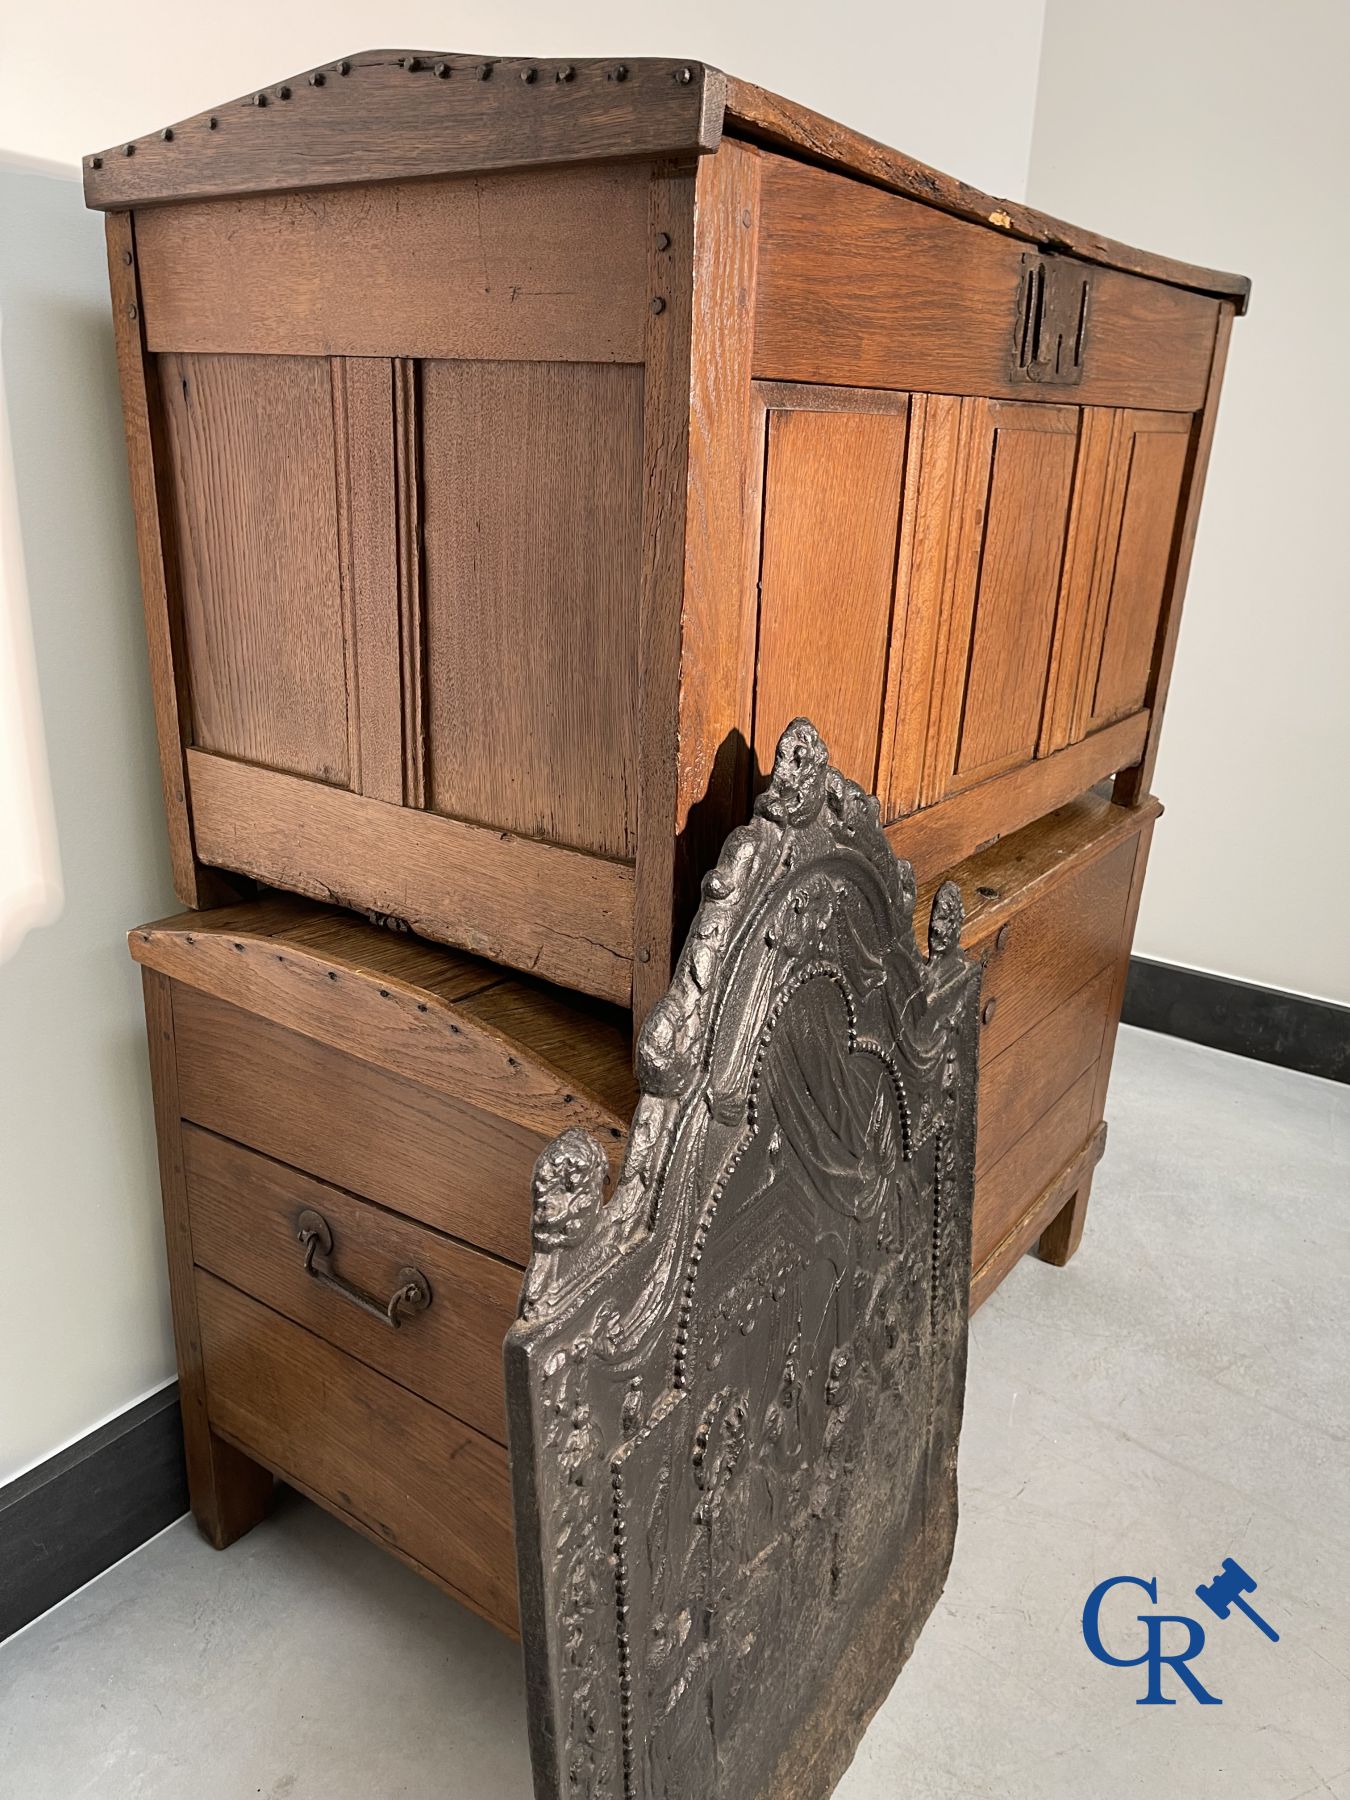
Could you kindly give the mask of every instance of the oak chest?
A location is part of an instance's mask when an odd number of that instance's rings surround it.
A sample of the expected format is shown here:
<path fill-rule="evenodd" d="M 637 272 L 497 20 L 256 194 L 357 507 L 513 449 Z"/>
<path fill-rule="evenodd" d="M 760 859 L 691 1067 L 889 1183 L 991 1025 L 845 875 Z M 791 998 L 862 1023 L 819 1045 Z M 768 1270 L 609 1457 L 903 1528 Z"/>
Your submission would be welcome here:
<path fill-rule="evenodd" d="M 605 1463 L 587 1387 L 588 1334 L 529 1364 L 530 1279 L 565 1312 L 607 1233 L 616 1263 L 658 1226 L 641 1193 L 595 1220 L 606 1173 L 660 1189 L 669 1169 L 646 1161 L 692 1076 L 727 908 L 774 903 L 800 843 L 862 884 L 799 914 L 839 951 L 839 1015 L 808 961 L 797 1065 L 830 1090 L 801 1151 L 826 1214 L 886 1140 L 905 1232 L 868 1236 L 856 1281 L 904 1282 L 909 1335 L 882 1308 L 859 1318 L 880 1421 L 907 1343 L 942 1403 L 895 1429 L 929 1458 L 898 1559 L 906 1602 L 851 1634 L 855 1723 L 869 1642 L 909 1648 L 950 1554 L 965 1319 L 1028 1247 L 1063 1263 L 1081 1237 L 1156 803 L 1150 788 L 1230 327 L 1247 302 L 1244 279 L 1142 253 L 986 195 L 706 65 L 664 60 L 563 63 L 381 50 L 337 61 L 87 159 L 86 199 L 104 211 L 174 885 L 190 914 L 140 930 L 193 1507 L 217 1545 L 253 1524 L 281 1474 L 531 1647 L 564 1617 L 573 1677 L 596 1609 L 587 1569 L 556 1585 L 578 1498 L 565 1480 L 552 1517 L 531 1484 L 555 1454 L 614 1482 L 683 1402 L 649 1412 L 642 1377 L 615 1402 Z M 624 1537 L 617 1526 L 602 1579 L 617 1622 L 605 1738 L 555 1656 L 531 1676 L 538 1792 L 561 1792 L 557 1737 L 600 1792 L 639 1800 L 687 1764 L 673 1739 L 638 1779 Z M 817 1406 L 816 1474 L 833 1482 L 857 1354 L 850 1338 L 804 1379 L 778 1306 L 792 1278 L 739 1267 L 755 1246 L 747 1224 L 712 1331 L 767 1304 L 784 1365 L 755 1377 Z M 884 1060 L 924 1096 L 912 1118 L 901 1078 L 859 1100 L 855 1011 L 885 969 L 911 992 Z M 681 1482 L 732 1481 L 750 1414 L 730 1391 L 711 1395 Z M 701 1096 L 712 1135 L 753 1117 L 758 1077 L 742 1044 L 734 1078 Z M 543 1407 L 509 1456 L 501 1348 L 519 1308 L 517 1375 Z M 756 938 L 766 1044 L 793 931 Z M 679 1664 L 659 1613 L 647 1703 Z M 689 1650 L 694 1739 L 717 1711 Z M 885 943 L 864 956 L 840 923 L 853 904 Z M 846 1731 L 801 1793 L 823 1793 L 851 1749 Z M 778 1134 L 746 1218 L 777 1190 Z M 690 1225 L 690 1296 L 705 1241 Z M 813 1032 L 840 1066 L 814 1068 Z M 765 892 L 737 887 L 748 857 Z"/>

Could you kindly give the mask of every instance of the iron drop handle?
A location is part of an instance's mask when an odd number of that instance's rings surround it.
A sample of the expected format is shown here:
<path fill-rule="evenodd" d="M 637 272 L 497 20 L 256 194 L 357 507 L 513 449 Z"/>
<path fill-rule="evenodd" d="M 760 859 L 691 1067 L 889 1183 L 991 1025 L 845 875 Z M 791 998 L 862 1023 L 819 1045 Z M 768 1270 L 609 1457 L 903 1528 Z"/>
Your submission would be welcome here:
<path fill-rule="evenodd" d="M 345 1298 L 362 1310 L 393 1328 L 399 1328 L 404 1318 L 425 1311 L 433 1301 L 430 1285 L 423 1273 L 414 1267 L 401 1267 L 396 1276 L 397 1287 L 386 1303 L 335 1273 L 331 1265 L 334 1249 L 333 1233 L 325 1218 L 317 1210 L 307 1208 L 298 1215 L 296 1230 L 297 1240 L 304 1249 L 304 1270 L 307 1275 Z"/>

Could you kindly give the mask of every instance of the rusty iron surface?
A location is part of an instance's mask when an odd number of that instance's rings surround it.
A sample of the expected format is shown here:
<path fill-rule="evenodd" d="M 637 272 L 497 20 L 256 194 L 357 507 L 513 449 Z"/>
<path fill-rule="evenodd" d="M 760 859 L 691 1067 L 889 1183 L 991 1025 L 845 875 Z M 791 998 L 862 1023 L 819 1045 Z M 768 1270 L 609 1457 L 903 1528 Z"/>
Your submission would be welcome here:
<path fill-rule="evenodd" d="M 638 1055 L 641 1095 L 621 1176 L 607 1203 L 605 1153 L 584 1131 L 566 1131 L 542 1153 L 535 1174 L 532 1254 L 506 1356 L 522 1619 L 537 1800 L 819 1800 L 833 1789 L 942 1590 L 956 1528 L 956 1463 L 966 1361 L 979 972 L 960 954 L 960 891 L 947 885 L 934 902 L 926 960 L 913 941 L 914 876 L 885 844 L 875 801 L 832 769 L 816 730 L 799 719 L 782 736 L 771 785 L 724 845 L 668 992 L 644 1024 Z"/>

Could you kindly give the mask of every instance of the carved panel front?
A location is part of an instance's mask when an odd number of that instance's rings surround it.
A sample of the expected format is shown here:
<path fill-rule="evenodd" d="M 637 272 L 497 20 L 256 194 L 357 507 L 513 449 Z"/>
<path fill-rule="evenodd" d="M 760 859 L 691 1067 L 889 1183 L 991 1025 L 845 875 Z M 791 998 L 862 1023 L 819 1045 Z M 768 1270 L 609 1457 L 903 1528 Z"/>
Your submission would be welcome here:
<path fill-rule="evenodd" d="M 506 1356 L 535 1786 L 541 1800 L 752 1800 L 828 1794 L 941 1591 L 955 1533 L 956 1455 L 964 1381 L 974 1133 L 976 971 L 960 956 L 960 894 L 944 887 L 934 906 L 926 961 L 913 943 L 913 875 L 886 847 L 875 801 L 836 773 L 814 728 L 799 719 L 780 741 L 772 783 L 711 874 L 671 989 L 647 1020 L 638 1049 L 642 1093 L 620 1182 L 606 1205 L 604 1152 L 580 1130 L 554 1140 L 535 1170 L 534 1251 Z"/>

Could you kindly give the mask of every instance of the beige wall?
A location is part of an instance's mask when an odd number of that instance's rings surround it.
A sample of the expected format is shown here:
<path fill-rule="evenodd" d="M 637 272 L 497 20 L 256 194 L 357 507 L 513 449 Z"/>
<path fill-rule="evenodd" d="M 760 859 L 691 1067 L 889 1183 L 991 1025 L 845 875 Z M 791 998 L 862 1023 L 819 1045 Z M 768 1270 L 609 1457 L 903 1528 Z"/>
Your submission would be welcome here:
<path fill-rule="evenodd" d="M 508 53 L 697 55 L 798 98 L 997 192 L 1021 197 L 1029 151 L 1042 0 L 961 0 L 955 5 L 700 3 L 674 10 L 590 0 L 581 5 L 279 4 L 245 0 L 215 7 L 151 0 L 121 10 L 80 0 L 12 1 L 0 19 L 0 302 L 4 317 L 4 367 L 31 613 L 14 638 L 33 641 L 44 741 L 35 748 L 49 762 L 64 901 L 55 922 L 32 929 L 0 972 L 0 1483 L 135 1400 L 172 1373 L 137 984 L 122 939 L 129 925 L 173 909 L 159 806 L 99 221 L 83 211 L 74 166 L 81 155 L 348 51 L 391 43 Z M 70 176 L 12 169 L 14 153 L 68 167 Z"/>
<path fill-rule="evenodd" d="M 1135 948 L 1149 956 L 1336 1000 L 1350 1002 L 1350 799 L 1350 570 L 1345 531 L 1350 362 L 1343 348 L 1350 275 L 1346 180 L 1350 164 L 1350 8 L 1341 0 L 1295 0 L 1277 9 L 1240 0 L 1048 0 L 1028 197 L 1040 206 L 1150 248 L 1249 274 L 1255 284 L 1250 315 L 1236 324 L 1155 787 L 1169 808 L 1156 833 Z"/>

